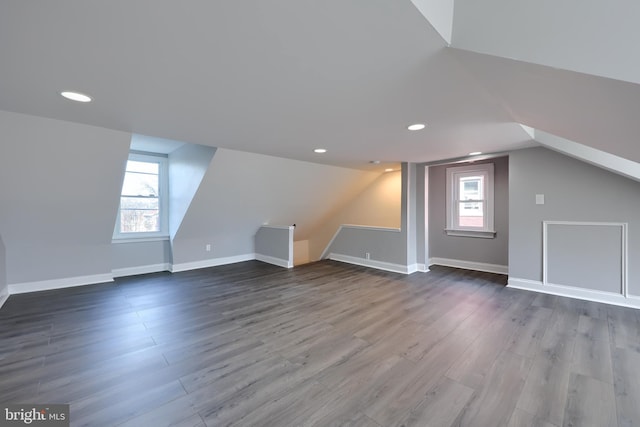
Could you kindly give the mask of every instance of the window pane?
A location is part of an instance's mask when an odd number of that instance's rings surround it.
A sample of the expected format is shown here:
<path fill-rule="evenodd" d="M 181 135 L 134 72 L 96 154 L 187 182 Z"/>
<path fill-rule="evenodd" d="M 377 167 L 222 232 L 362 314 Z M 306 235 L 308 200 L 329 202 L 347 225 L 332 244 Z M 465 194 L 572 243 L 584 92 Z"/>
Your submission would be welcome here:
<path fill-rule="evenodd" d="M 483 191 L 483 184 L 484 176 L 474 176 L 468 177 L 460 178 L 459 183 L 459 192 L 460 200 L 481 200 L 484 198 Z"/>
<path fill-rule="evenodd" d="M 151 196 L 158 197 L 158 175 L 153 175 L 130 172 L 126 172 L 123 185 L 122 195 L 135 196 Z"/>
<path fill-rule="evenodd" d="M 145 210 L 143 209 L 152 210 L 159 210 L 159 198 L 150 198 L 128 197 L 121 197 L 120 208 L 123 209 L 128 209 Z"/>
<path fill-rule="evenodd" d="M 120 233 L 141 232 L 156 232 L 160 231 L 159 212 L 157 209 L 151 210 L 121 209 L 120 228 Z"/>
<path fill-rule="evenodd" d="M 128 172 L 137 172 L 153 174 L 157 175 L 159 172 L 159 164 L 157 163 L 144 162 L 140 161 L 136 161 L 128 160 L 126 170 Z"/>
<path fill-rule="evenodd" d="M 476 227 L 480 228 L 484 227 L 484 223 L 483 202 L 459 202 L 458 218 L 458 222 L 459 226 L 464 227 Z"/>

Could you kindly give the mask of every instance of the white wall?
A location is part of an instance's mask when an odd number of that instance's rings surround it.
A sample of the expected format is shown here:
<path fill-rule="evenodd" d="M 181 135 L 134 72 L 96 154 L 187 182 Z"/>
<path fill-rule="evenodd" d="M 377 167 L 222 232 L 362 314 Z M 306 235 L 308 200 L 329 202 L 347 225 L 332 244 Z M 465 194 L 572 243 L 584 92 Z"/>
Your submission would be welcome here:
<path fill-rule="evenodd" d="M 0 227 L 6 248 L 7 280 L 10 285 L 32 282 L 77 277 L 99 278 L 111 273 L 111 242 L 124 172 L 129 149 L 130 134 L 96 127 L 0 111 L 0 207 Z"/>

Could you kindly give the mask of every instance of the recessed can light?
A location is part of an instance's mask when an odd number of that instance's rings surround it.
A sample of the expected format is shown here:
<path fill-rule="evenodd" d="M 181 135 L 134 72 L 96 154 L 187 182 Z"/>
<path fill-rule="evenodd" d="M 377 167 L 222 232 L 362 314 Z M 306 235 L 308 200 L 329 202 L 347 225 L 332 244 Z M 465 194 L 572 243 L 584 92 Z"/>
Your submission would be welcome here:
<path fill-rule="evenodd" d="M 477 152 L 470 152 L 469 155 L 472 156 L 479 155 L 483 153 L 479 151 L 475 151 Z"/>
<path fill-rule="evenodd" d="M 79 102 L 87 103 L 92 101 L 92 98 L 87 95 L 78 92 L 68 91 L 63 91 L 59 93 L 61 94 L 60 95 L 67 99 Z"/>
<path fill-rule="evenodd" d="M 415 131 L 424 129 L 426 126 L 426 125 L 421 123 L 418 123 L 407 126 L 409 127 L 406 128 L 411 131 Z"/>
<path fill-rule="evenodd" d="M 380 164 L 380 160 L 373 160 L 369 161 L 369 163 L 374 164 Z"/>
<path fill-rule="evenodd" d="M 326 153 L 327 151 L 326 149 L 322 148 L 317 148 L 313 150 L 316 153 L 323 154 L 321 153 Z"/>

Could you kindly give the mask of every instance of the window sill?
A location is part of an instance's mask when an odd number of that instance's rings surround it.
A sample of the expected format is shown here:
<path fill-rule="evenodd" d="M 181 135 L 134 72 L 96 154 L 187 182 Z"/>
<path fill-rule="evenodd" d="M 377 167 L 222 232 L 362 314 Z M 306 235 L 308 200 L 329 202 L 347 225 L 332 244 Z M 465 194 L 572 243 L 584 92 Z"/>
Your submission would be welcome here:
<path fill-rule="evenodd" d="M 112 244 L 136 243 L 148 242 L 161 241 L 168 241 L 170 236 L 166 235 L 167 236 L 142 236 L 112 237 Z"/>
<path fill-rule="evenodd" d="M 494 231 L 485 231 L 467 230 L 449 229 L 445 229 L 446 234 L 452 236 L 466 237 L 491 239 L 495 238 L 496 232 Z"/>

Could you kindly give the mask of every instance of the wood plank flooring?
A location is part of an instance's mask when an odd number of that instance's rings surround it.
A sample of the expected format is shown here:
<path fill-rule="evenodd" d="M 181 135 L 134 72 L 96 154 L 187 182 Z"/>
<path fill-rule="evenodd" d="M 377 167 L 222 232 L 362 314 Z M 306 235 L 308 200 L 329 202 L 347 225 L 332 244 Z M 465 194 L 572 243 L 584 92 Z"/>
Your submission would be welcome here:
<path fill-rule="evenodd" d="M 115 283 L 11 296 L 0 312 L 0 403 L 70 403 L 72 426 L 181 426 L 185 427 L 242 426 L 549 426 L 640 426 L 640 311 L 505 288 L 505 276 L 441 267 L 407 276 L 327 261 L 302 266 L 289 270 L 254 261 L 175 274 L 158 274 L 118 279 Z"/>

